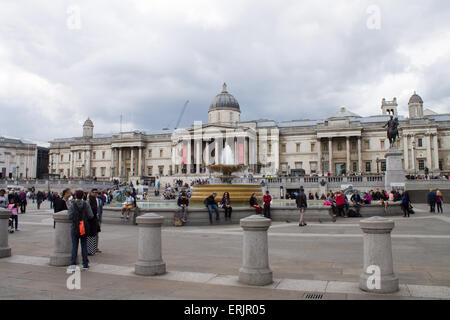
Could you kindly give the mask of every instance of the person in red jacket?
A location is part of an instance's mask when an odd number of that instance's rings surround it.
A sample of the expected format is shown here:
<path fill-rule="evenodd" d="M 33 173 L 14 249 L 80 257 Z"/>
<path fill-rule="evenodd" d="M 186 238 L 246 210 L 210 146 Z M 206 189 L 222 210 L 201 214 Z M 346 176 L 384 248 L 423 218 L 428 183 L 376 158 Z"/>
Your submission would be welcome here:
<path fill-rule="evenodd" d="M 272 198 L 268 190 L 267 190 L 265 195 L 263 196 L 264 210 L 264 216 L 267 218 L 271 219 L 270 209 Z"/>
<path fill-rule="evenodd" d="M 345 196 L 342 191 L 339 191 L 336 196 L 335 198 L 336 206 L 338 213 L 339 217 L 340 216 L 346 217 L 345 210 L 344 211 L 345 205 L 345 200 L 344 198 Z"/>

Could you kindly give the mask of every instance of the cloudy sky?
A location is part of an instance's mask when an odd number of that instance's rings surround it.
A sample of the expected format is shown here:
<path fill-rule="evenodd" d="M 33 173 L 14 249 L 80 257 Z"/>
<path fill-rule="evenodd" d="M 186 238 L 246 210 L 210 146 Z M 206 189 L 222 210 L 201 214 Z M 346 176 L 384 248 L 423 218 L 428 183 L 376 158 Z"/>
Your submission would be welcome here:
<path fill-rule="evenodd" d="M 82 135 L 81 125 L 88 116 L 95 122 L 95 133 L 119 132 L 121 113 L 125 130 L 158 130 L 168 126 L 173 128 L 185 101 L 190 101 L 180 126 L 190 126 L 196 119 L 206 122 L 209 105 L 224 83 L 241 104 L 242 120 L 273 119 L 278 121 L 300 119 L 319 119 L 335 112 L 341 105 L 363 116 L 380 114 L 381 99 L 398 97 L 401 114 L 407 115 L 407 101 L 415 89 L 424 98 L 425 107 L 441 113 L 450 113 L 450 4 L 448 0 L 397 1 L 334 0 L 270 1 L 236 0 L 165 1 L 77 0 L 1 0 L 0 6 L 0 134 L 43 141 Z"/>

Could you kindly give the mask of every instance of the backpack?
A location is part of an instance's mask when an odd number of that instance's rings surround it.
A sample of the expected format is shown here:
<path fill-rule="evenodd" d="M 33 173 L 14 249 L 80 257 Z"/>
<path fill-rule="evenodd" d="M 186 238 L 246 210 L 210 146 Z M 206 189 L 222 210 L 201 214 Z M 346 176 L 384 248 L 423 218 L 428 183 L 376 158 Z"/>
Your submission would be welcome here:
<path fill-rule="evenodd" d="M 355 210 L 351 209 L 348 211 L 348 217 L 361 217 L 361 214 L 358 214 Z"/>
<path fill-rule="evenodd" d="M 87 219 L 83 213 L 83 211 L 80 211 L 79 206 L 74 204 L 72 205 L 74 212 L 72 220 L 72 230 L 75 236 L 79 237 L 82 236 L 89 235 L 91 230 L 90 229 L 90 225 Z M 84 210 L 86 204 L 84 201 L 81 210 Z"/>

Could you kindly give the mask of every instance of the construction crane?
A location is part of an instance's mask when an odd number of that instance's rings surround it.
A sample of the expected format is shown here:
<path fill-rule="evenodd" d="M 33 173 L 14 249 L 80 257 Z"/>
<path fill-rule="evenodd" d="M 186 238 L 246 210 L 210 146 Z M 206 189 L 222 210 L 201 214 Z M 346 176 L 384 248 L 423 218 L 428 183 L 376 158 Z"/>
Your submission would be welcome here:
<path fill-rule="evenodd" d="M 174 129 L 176 130 L 178 127 L 181 121 L 186 109 L 189 102 L 189 100 L 187 100 L 184 105 L 182 110 L 177 121 L 176 125 Z"/>
<path fill-rule="evenodd" d="M 175 130 L 177 129 L 182 119 L 182 115 L 183 116 L 187 106 L 189 102 L 189 100 L 187 100 L 184 105 L 178 119 L 174 129 Z M 168 123 L 167 127 L 163 128 L 163 130 L 170 130 L 169 126 L 171 125 L 169 124 Z"/>

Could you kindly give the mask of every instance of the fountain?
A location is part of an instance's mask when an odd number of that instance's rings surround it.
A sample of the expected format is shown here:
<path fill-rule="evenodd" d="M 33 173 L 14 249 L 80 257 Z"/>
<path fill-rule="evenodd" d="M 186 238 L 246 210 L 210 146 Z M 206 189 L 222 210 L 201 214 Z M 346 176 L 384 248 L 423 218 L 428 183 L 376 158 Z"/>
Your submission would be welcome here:
<path fill-rule="evenodd" d="M 203 204 L 204 199 L 211 195 L 215 191 L 217 194 L 216 201 L 221 201 L 224 192 L 229 192 L 232 205 L 235 206 L 249 206 L 249 199 L 254 192 L 258 198 L 262 201 L 262 193 L 261 186 L 256 184 L 232 184 L 232 179 L 239 177 L 231 174 L 238 172 L 246 168 L 246 166 L 241 164 L 236 166 L 234 163 L 234 156 L 229 144 L 223 150 L 221 160 L 222 164 L 209 165 L 208 169 L 213 172 L 221 174 L 214 176 L 221 180 L 221 184 L 194 185 L 193 193 L 190 200 L 192 204 Z"/>

